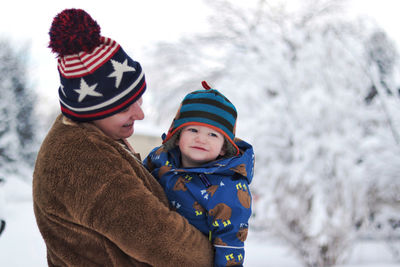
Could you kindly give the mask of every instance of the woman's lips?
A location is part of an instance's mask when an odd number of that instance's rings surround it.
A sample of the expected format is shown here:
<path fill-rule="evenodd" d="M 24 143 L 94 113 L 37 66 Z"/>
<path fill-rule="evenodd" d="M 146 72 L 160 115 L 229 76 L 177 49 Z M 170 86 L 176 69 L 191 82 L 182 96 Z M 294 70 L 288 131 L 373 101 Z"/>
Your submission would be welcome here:
<path fill-rule="evenodd" d="M 129 127 L 133 126 L 133 122 L 125 124 L 124 123 L 123 127 Z"/>

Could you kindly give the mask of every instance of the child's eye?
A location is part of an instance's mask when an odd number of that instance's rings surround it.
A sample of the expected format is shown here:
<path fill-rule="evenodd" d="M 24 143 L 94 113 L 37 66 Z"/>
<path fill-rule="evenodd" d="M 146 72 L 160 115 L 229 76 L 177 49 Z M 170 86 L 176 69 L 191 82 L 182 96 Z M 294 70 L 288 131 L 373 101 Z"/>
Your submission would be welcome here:
<path fill-rule="evenodd" d="M 213 137 L 218 137 L 218 135 L 214 133 L 210 133 L 209 135 Z"/>
<path fill-rule="evenodd" d="M 197 129 L 193 128 L 188 128 L 187 131 L 195 133 L 197 132 Z"/>

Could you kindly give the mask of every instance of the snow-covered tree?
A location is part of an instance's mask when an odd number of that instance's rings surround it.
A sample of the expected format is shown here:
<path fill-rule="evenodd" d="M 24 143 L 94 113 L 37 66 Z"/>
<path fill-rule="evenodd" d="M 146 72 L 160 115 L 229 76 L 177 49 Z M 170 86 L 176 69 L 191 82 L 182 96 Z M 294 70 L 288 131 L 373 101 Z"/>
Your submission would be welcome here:
<path fill-rule="evenodd" d="M 381 182 L 388 186 L 390 181 L 380 179 L 383 175 L 398 182 L 398 147 L 395 136 L 396 118 L 400 113 L 387 103 L 396 99 L 385 94 L 379 101 L 371 101 L 367 105 L 366 97 L 374 85 L 380 95 L 383 80 L 389 88 L 397 83 L 392 71 L 397 65 L 395 50 L 390 42 L 378 42 L 376 28 L 367 21 L 346 21 L 341 10 L 346 1 L 334 0 L 270 1 L 260 0 L 244 4 L 238 1 L 210 0 L 208 4 L 216 11 L 216 15 L 210 18 L 212 32 L 184 39 L 178 44 L 161 44 L 155 52 L 155 62 L 147 68 L 152 85 L 154 97 L 151 102 L 161 121 L 170 121 L 184 94 L 199 88 L 200 80 L 208 81 L 232 100 L 239 112 L 237 135 L 250 141 L 255 146 L 256 160 L 256 174 L 253 184 L 253 194 L 260 196 L 255 204 L 253 226 L 273 232 L 288 242 L 306 266 L 332 266 L 344 259 L 365 220 L 375 200 L 370 198 L 373 187 L 381 194 L 384 188 L 376 186 Z M 390 62 L 386 62 L 385 54 L 379 53 L 380 49 L 390 53 Z M 377 160 L 379 151 L 385 151 L 385 159 Z"/>
<path fill-rule="evenodd" d="M 368 189 L 368 200 L 369 216 L 367 234 L 373 234 L 386 240 L 389 247 L 395 258 L 400 262 L 400 247 L 396 241 L 400 236 L 400 132 L 400 97 L 397 91 L 399 84 L 399 58 L 397 50 L 384 32 L 377 31 L 367 40 L 366 45 L 370 61 L 370 67 L 373 78 L 370 85 L 371 90 L 367 96 L 366 101 L 372 109 L 377 110 L 376 114 L 380 114 L 385 116 L 376 117 L 372 120 L 368 128 L 369 134 L 364 143 L 364 150 L 374 151 L 374 153 L 365 154 L 363 160 L 366 167 L 366 176 L 369 184 Z"/>
<path fill-rule="evenodd" d="M 35 128 L 37 120 L 34 113 L 35 97 L 34 91 L 28 86 L 27 55 L 26 48 L 18 52 L 9 40 L 1 39 L 0 44 L 0 139 L 0 178 L 7 178 L 7 173 L 20 174 L 21 178 L 31 180 L 31 171 L 38 148 Z"/>
<path fill-rule="evenodd" d="M 4 187 L 3 189 L 4 179 L 2 178 L 0 178 L 0 235 L 3 233 L 6 225 L 4 206 L 5 206 L 4 202 Z"/>

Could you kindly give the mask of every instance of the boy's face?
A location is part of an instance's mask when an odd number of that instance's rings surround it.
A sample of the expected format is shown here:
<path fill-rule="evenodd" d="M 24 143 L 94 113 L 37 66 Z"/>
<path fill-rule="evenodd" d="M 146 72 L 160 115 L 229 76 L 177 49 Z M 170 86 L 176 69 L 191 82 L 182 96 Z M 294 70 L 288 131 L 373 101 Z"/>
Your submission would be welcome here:
<path fill-rule="evenodd" d="M 118 113 L 106 118 L 98 120 L 92 121 L 98 127 L 107 135 L 116 140 L 129 137 L 133 134 L 134 130 L 134 124 L 135 120 L 142 120 L 144 117 L 143 109 L 142 111 L 141 106 L 143 101 L 141 97 L 140 99 L 135 102 L 125 109 Z"/>
<path fill-rule="evenodd" d="M 177 144 L 180 149 L 182 157 L 182 163 L 183 167 L 198 167 L 208 162 L 215 160 L 219 155 L 223 156 L 225 153 L 225 149 L 223 148 L 224 142 L 224 138 L 222 134 L 215 130 L 209 127 L 197 125 L 191 125 L 183 128 L 180 134 L 179 140 L 177 140 Z"/>

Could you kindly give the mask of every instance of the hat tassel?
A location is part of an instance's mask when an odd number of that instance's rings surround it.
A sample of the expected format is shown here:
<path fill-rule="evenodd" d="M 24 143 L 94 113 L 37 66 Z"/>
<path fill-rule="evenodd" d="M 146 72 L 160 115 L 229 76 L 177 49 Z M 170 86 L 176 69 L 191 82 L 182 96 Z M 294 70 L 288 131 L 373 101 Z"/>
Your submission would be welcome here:
<path fill-rule="evenodd" d="M 207 90 L 211 89 L 211 88 L 206 81 L 202 81 L 202 86 Z"/>

